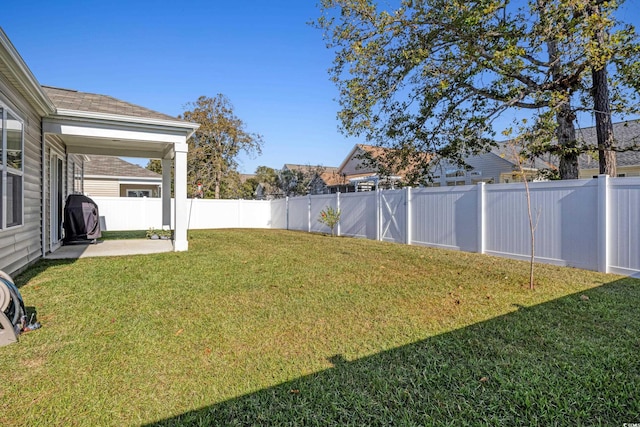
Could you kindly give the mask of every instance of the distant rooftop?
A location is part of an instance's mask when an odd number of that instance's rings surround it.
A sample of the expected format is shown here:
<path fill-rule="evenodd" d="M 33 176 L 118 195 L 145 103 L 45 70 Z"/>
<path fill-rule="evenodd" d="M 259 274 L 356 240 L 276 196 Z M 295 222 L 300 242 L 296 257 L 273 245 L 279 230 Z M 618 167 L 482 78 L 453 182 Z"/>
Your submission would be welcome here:
<path fill-rule="evenodd" d="M 624 122 L 614 123 L 613 128 L 616 147 L 622 149 L 631 147 L 635 145 L 640 145 L 640 120 L 632 120 Z M 624 151 L 616 153 L 616 162 L 618 167 L 623 166 L 631 166 L 640 165 L 640 151 L 636 150 Z M 597 144 L 596 127 L 590 127 L 576 130 L 578 140 L 586 142 L 590 144 Z M 591 156 L 584 154 L 579 157 L 580 169 L 590 169 L 599 167 L 599 162 L 597 156 Z"/>
<path fill-rule="evenodd" d="M 635 145 L 640 145 L 640 120 L 630 120 L 630 121 L 614 123 L 613 126 L 615 146 L 620 149 L 629 148 Z M 616 162 L 618 167 L 640 165 L 640 151 L 636 148 L 635 150 L 621 151 L 616 153 Z M 596 127 L 576 128 L 576 136 L 579 143 L 584 143 L 590 145 L 597 145 Z M 597 152 L 593 153 L 581 153 L 578 158 L 579 164 L 579 169 L 598 169 L 599 163 Z M 527 166 L 532 166 L 538 169 L 549 168 L 557 168 L 558 160 L 557 156 L 546 154 L 535 159 L 533 165 L 529 165 L 527 161 Z M 509 146 L 509 141 L 503 141 L 491 150 L 495 154 L 510 162 L 515 164 L 513 159 L 514 154 Z"/>
<path fill-rule="evenodd" d="M 183 121 L 178 118 L 123 101 L 110 96 L 83 92 L 69 89 L 65 89 L 48 86 L 41 86 L 56 108 L 78 111 L 109 114 L 133 117 L 147 118 L 172 121 Z"/>
<path fill-rule="evenodd" d="M 311 165 L 289 164 L 285 164 L 283 169 L 287 169 L 291 171 L 314 172 L 318 171 L 325 172 L 335 172 L 339 169 L 336 167 L 325 166 L 319 165 Z"/>
<path fill-rule="evenodd" d="M 84 170 L 85 176 L 127 177 L 161 179 L 161 175 L 137 165 L 125 161 L 117 157 L 98 155 L 85 155 Z"/>

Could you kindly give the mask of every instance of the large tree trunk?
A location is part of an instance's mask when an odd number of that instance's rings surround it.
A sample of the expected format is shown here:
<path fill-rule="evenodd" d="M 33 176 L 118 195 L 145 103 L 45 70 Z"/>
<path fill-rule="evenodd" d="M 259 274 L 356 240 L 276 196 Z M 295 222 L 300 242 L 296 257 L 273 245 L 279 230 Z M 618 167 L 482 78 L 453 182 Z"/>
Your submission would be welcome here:
<path fill-rule="evenodd" d="M 559 163 L 559 174 L 561 179 L 578 179 L 578 154 L 575 127 L 574 123 L 575 115 L 571 108 L 571 93 L 567 91 L 565 100 L 558 107 L 556 114 L 557 125 L 556 134 L 558 147 Z M 555 81 L 561 81 L 563 77 L 560 65 L 560 54 L 558 50 L 556 41 L 549 41 L 547 44 L 550 62 L 554 64 L 551 68 L 552 76 Z"/>
<path fill-rule="evenodd" d="M 578 179 L 578 154 L 574 121 L 575 117 L 570 105 L 567 101 L 560 108 L 556 115 L 558 126 L 556 130 L 556 135 L 558 143 L 560 156 L 559 169 L 560 178 L 564 180 L 567 179 Z"/>
<path fill-rule="evenodd" d="M 220 186 L 222 178 L 222 172 L 218 170 L 219 171 L 216 171 L 214 177 L 215 175 L 214 182 L 215 182 L 214 187 L 214 199 L 220 199 Z"/>
<path fill-rule="evenodd" d="M 608 175 L 614 177 L 617 175 L 616 154 L 613 150 L 614 142 L 613 124 L 611 118 L 606 63 L 602 64 L 597 64 L 592 67 L 593 90 L 592 94 L 594 102 L 599 160 L 599 173 Z M 596 33 L 595 40 L 598 46 L 604 46 L 605 38 L 604 30 L 600 29 Z M 599 6 L 594 6 L 591 13 L 600 14 Z"/>
<path fill-rule="evenodd" d="M 612 149 L 614 145 L 614 136 L 610 110 L 606 67 L 599 70 L 592 70 L 593 80 L 594 85 L 593 89 L 593 93 L 595 113 L 599 160 L 599 173 L 615 177 L 617 175 L 616 154 Z"/>

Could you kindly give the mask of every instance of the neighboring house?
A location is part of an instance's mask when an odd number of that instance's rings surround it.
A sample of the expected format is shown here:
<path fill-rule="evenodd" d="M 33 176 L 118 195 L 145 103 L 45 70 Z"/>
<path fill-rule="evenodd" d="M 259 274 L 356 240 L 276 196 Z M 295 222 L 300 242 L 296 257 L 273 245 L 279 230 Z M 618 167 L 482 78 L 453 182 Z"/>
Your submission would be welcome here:
<path fill-rule="evenodd" d="M 445 161 L 438 164 L 432 172 L 432 181 L 431 186 L 444 186 L 471 185 L 483 182 L 489 184 L 507 182 L 512 178 L 516 165 L 514 162 L 507 160 L 511 157 L 502 155 L 494 151 L 468 157 L 465 160 L 471 169 L 462 168 Z"/>
<path fill-rule="evenodd" d="M 631 147 L 640 145 L 640 120 L 634 120 L 613 124 L 615 143 L 616 148 L 624 150 L 616 153 L 617 177 L 640 176 L 640 148 L 628 149 Z M 502 183 L 517 182 L 522 180 L 517 163 L 514 159 L 514 153 L 507 142 L 501 142 L 492 152 L 508 162 L 512 167 L 511 171 L 506 170 L 501 172 L 498 182 Z M 558 160 L 556 156 L 548 155 L 532 160 L 526 160 L 523 165 L 528 177 L 533 180 L 538 178 L 540 171 L 545 170 L 558 171 Z M 599 166 L 598 151 L 581 153 L 578 159 L 579 179 L 587 179 L 599 176 Z M 579 145 L 597 146 L 596 127 L 590 127 L 575 130 Z M 624 152 L 625 148 L 630 150 Z"/>
<path fill-rule="evenodd" d="M 89 196 L 120 197 L 160 197 L 162 189 L 162 175 L 144 168 L 138 165 L 127 162 L 117 157 L 97 155 L 85 155 L 83 172 L 84 178 L 83 193 Z"/>
<path fill-rule="evenodd" d="M 616 147 L 621 149 L 628 148 L 632 146 L 640 146 L 640 120 L 633 120 L 624 122 L 614 123 L 613 128 Z M 620 177 L 640 176 L 640 147 L 633 150 L 616 152 L 617 175 Z M 598 152 L 586 153 L 579 157 L 579 178 L 589 178 L 596 177 L 599 173 L 599 167 Z M 577 130 L 577 135 L 579 140 L 592 145 L 597 145 L 596 127 L 591 127 Z"/>
<path fill-rule="evenodd" d="M 311 194 L 330 194 L 339 192 L 342 193 L 354 191 L 353 185 L 347 180 L 346 176 L 339 173 L 339 168 L 335 167 L 332 167 L 321 173 L 315 176 L 311 182 L 310 186 L 311 190 Z"/>
<path fill-rule="evenodd" d="M 510 183 L 522 181 L 522 174 L 513 148 L 506 142 L 502 142 L 490 152 L 468 157 L 464 160 L 470 168 L 465 169 L 446 161 L 442 161 L 436 164 L 431 171 L 431 181 L 426 185 L 437 187 L 441 186 L 472 185 L 481 182 L 490 183 Z M 365 158 L 374 159 L 390 149 L 359 144 L 352 149 L 336 172 L 322 178 L 329 193 L 339 192 L 364 191 L 380 188 L 393 188 L 403 183 L 407 172 L 401 170 L 393 170 L 388 177 L 380 177 L 376 165 Z M 640 149 L 624 150 L 633 146 L 640 145 L 640 120 L 614 123 L 614 135 L 617 147 L 624 151 L 617 152 L 617 175 L 621 177 L 628 176 L 640 176 Z M 544 176 L 539 173 L 544 170 L 557 171 L 557 159 L 553 156 L 548 155 L 530 160 L 523 160 L 522 169 L 529 180 L 545 180 Z M 579 178 L 591 178 L 599 175 L 598 152 L 579 155 Z M 597 145 L 595 126 L 577 130 L 578 143 L 593 146 Z"/>
<path fill-rule="evenodd" d="M 390 189 L 403 185 L 406 180 L 407 171 L 400 168 L 390 170 L 388 176 L 381 176 L 375 164 L 375 160 L 391 149 L 361 144 L 356 144 L 336 171 L 321 177 L 326 185 L 326 193 L 364 191 L 369 191 L 377 188 Z M 503 145 L 490 152 L 468 157 L 464 159 L 471 169 L 466 169 L 446 161 L 435 163 L 431 172 L 430 181 L 424 185 L 435 187 L 463 185 L 472 185 L 481 182 L 490 183 L 504 183 L 520 181 L 520 175 L 518 166 L 509 151 L 507 146 Z M 553 168 L 554 166 L 538 158 L 532 165 L 524 165 L 525 172 L 529 178 L 534 179 L 538 175 L 537 171 L 542 168 Z"/>
<path fill-rule="evenodd" d="M 163 186 L 168 187 L 171 183 L 171 166 L 174 166 L 175 203 L 172 220 L 172 206 L 169 192 L 163 192 L 161 205 L 163 224 L 174 228 L 174 250 L 179 251 L 188 250 L 187 232 L 186 161 L 188 147 L 187 140 L 199 126 L 194 124 L 107 96 L 41 86 L 1 28 L 0 31 L 0 181 L 0 269 L 10 273 L 20 270 L 61 246 L 64 202 L 68 194 L 83 192 L 83 155 L 102 155 L 161 159 L 163 166 Z"/>
<path fill-rule="evenodd" d="M 500 142 L 497 147 L 494 147 L 491 152 L 475 157 L 481 157 L 482 164 L 473 163 L 474 158 L 468 158 L 468 163 L 474 167 L 472 173 L 477 170 L 486 175 L 493 173 L 493 179 L 491 183 L 509 183 L 522 182 L 522 172 L 523 171 L 529 181 L 542 181 L 547 180 L 540 172 L 544 170 L 553 171 L 557 171 L 557 162 L 553 156 L 538 157 L 534 159 L 520 159 L 522 165 L 522 171 L 516 156 L 521 152 L 507 142 Z M 488 167 L 486 163 L 492 156 L 502 160 L 501 164 L 495 169 Z M 493 165 L 498 166 L 494 159 Z"/>
<path fill-rule="evenodd" d="M 318 165 L 309 165 L 285 164 L 279 172 L 278 176 L 280 191 L 283 195 L 322 194 L 325 192 L 326 185 L 320 177 L 326 174 L 330 174 L 335 172 L 338 168 Z"/>
<path fill-rule="evenodd" d="M 356 144 L 350 151 L 336 171 L 325 176 L 325 180 L 327 193 L 368 191 L 378 188 L 395 188 L 402 180 L 404 176 L 404 171 L 400 170 L 391 170 L 387 176 L 381 176 L 374 160 L 389 149 L 362 144 Z"/>

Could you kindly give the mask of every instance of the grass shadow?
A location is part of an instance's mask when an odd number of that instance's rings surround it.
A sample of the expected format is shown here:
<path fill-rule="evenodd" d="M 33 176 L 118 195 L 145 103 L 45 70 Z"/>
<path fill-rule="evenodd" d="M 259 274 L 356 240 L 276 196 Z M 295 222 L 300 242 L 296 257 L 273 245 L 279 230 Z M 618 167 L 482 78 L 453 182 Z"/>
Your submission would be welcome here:
<path fill-rule="evenodd" d="M 58 266 L 72 265 L 78 260 L 74 258 L 70 258 L 66 259 L 40 259 L 35 263 L 31 265 L 26 269 L 19 272 L 13 276 L 14 283 L 19 289 L 24 286 L 30 283 L 38 276 L 46 272 L 50 268 Z"/>
<path fill-rule="evenodd" d="M 156 426 L 217 425 L 241 426 L 252 425 L 355 425 L 617 425 L 640 421 L 640 401 L 637 397 L 640 380 L 640 317 L 633 302 L 640 301 L 640 281 L 632 279 L 622 279 L 591 290 L 513 312 L 487 321 L 364 358 L 348 361 L 340 354 L 330 358 L 333 368 L 226 401 L 149 424 Z"/>

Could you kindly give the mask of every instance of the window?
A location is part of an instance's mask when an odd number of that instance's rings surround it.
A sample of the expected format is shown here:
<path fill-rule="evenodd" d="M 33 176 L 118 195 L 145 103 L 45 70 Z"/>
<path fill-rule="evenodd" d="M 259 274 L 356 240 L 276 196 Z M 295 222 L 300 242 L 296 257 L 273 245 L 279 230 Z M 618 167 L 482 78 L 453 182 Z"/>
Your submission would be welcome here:
<path fill-rule="evenodd" d="M 445 176 L 448 178 L 452 178 L 465 176 L 465 171 L 462 169 L 449 169 L 445 171 Z"/>
<path fill-rule="evenodd" d="M 78 164 L 77 158 L 73 163 L 73 192 L 76 194 L 83 194 L 83 164 Z"/>
<path fill-rule="evenodd" d="M 152 190 L 127 190 L 127 197 L 151 197 Z"/>
<path fill-rule="evenodd" d="M 0 103 L 0 219 L 0 228 L 5 228 L 23 225 L 23 146 L 24 126 L 22 121 L 14 114 Z"/>

